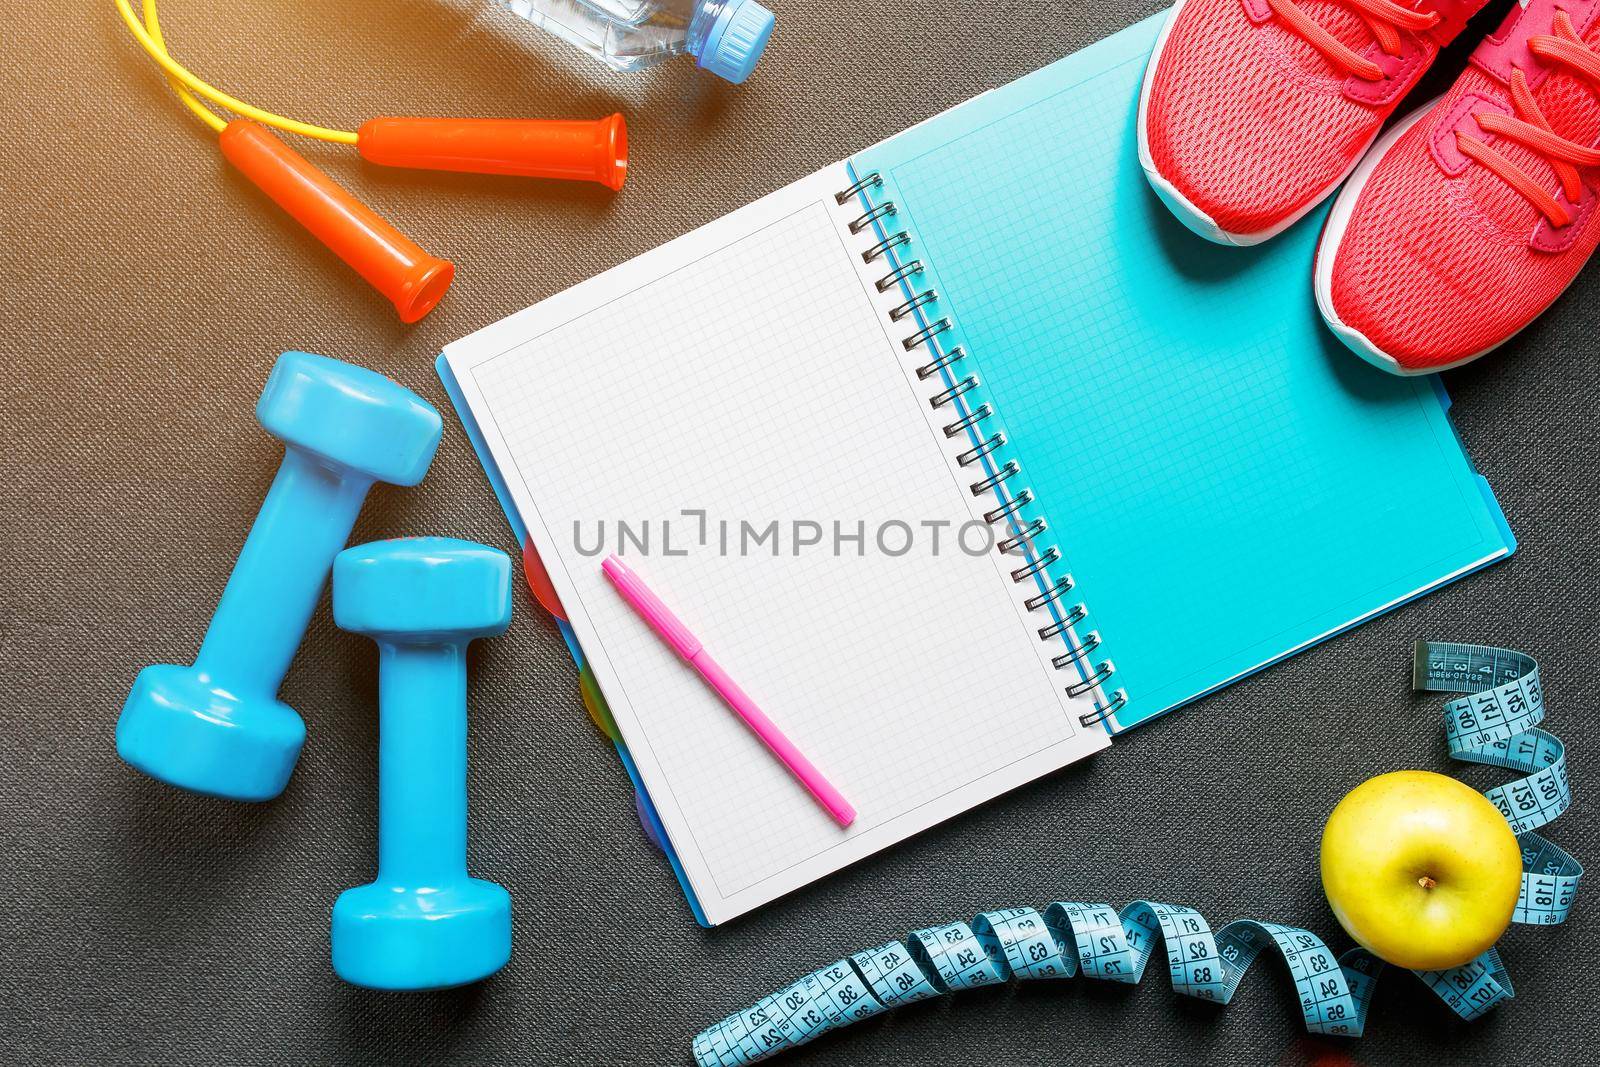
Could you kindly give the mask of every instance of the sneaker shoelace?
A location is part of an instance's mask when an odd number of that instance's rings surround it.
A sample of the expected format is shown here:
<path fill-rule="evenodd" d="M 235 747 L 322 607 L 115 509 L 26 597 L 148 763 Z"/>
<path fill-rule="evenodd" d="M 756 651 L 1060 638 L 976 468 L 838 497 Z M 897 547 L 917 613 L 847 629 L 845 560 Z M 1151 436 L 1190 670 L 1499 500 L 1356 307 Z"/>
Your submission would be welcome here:
<path fill-rule="evenodd" d="M 1557 229 L 1575 221 L 1567 205 L 1578 205 L 1584 194 L 1580 169 L 1600 167 L 1600 149 L 1579 144 L 1557 134 L 1535 101 L 1522 68 L 1514 68 L 1510 80 L 1510 96 L 1516 118 L 1495 111 L 1475 114 L 1481 130 L 1520 144 L 1542 157 L 1557 175 L 1566 204 L 1547 191 L 1532 175 L 1484 141 L 1457 130 L 1456 137 L 1460 152 L 1489 169 L 1520 194 Z M 1566 69 L 1600 92 L 1600 55 L 1580 40 L 1565 10 L 1556 12 L 1552 34 L 1531 36 L 1528 47 L 1537 59 Z"/>
<path fill-rule="evenodd" d="M 1285 27 L 1303 39 L 1340 72 L 1370 81 L 1381 81 L 1385 75 L 1380 64 L 1355 51 L 1317 22 L 1292 0 L 1267 0 L 1268 5 Z M 1437 13 L 1415 11 L 1389 0 L 1339 0 L 1363 21 L 1383 52 L 1389 56 L 1398 58 L 1402 53 L 1401 30 L 1419 32 L 1435 26 L 1441 19 Z"/>

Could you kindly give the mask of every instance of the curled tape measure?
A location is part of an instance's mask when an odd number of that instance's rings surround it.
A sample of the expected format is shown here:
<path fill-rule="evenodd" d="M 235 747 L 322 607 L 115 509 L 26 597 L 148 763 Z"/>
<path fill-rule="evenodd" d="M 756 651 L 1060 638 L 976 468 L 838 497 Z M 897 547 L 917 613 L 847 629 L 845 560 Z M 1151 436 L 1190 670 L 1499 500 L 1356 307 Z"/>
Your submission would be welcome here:
<path fill-rule="evenodd" d="M 1041 910 L 1019 907 L 983 913 L 972 920 L 928 928 L 824 966 L 696 1035 L 691 1046 L 697 1067 L 737 1067 L 804 1043 L 830 1030 L 918 1000 L 1000 982 L 1084 977 L 1129 984 L 1139 982 L 1158 945 L 1164 945 L 1168 975 L 1177 994 L 1228 1004 L 1252 963 L 1264 950 L 1282 957 L 1296 986 L 1307 1031 L 1324 1035 L 1360 1037 L 1382 960 L 1358 947 L 1336 956 L 1318 936 L 1296 927 L 1241 918 L 1216 930 L 1193 908 L 1138 900 L 1118 910 L 1109 905 L 1058 901 Z M 1470 694 L 1446 703 L 1446 734 L 1452 758 L 1522 771 L 1526 776 L 1486 791 L 1517 834 L 1525 868 L 1513 922 L 1538 925 L 1561 923 L 1569 912 L 1583 869 L 1567 852 L 1533 832 L 1565 811 L 1570 803 L 1563 744 L 1537 726 L 1545 713 L 1537 663 L 1520 652 L 1472 645 L 1418 642 L 1412 683 L 1416 689 Z M 1512 983 L 1494 948 L 1477 959 L 1448 971 L 1415 972 L 1458 1016 L 1471 1021 L 1513 995 Z"/>

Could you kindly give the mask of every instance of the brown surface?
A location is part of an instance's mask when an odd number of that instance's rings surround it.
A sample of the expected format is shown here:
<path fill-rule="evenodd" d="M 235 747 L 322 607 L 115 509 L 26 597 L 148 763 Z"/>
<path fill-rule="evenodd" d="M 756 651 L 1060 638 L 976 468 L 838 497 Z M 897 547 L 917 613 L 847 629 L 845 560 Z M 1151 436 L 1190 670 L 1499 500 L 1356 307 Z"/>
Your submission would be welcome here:
<path fill-rule="evenodd" d="M 1246 913 L 1335 932 L 1315 883 L 1316 831 L 1335 799 L 1360 778 L 1404 764 L 1445 769 L 1432 708 L 1405 695 L 1408 642 L 1419 634 L 1518 645 L 1544 658 L 1556 729 L 1571 744 L 1580 806 L 1551 835 L 1584 859 L 1597 856 L 1593 794 L 1597 548 L 1597 271 L 1506 353 L 1449 379 L 1463 433 L 1511 513 L 1523 546 L 1518 558 L 1142 731 L 1112 754 L 1054 776 L 721 931 L 700 932 L 635 826 L 623 776 L 582 715 L 565 652 L 550 624 L 523 603 L 512 632 L 473 658 L 473 869 L 513 890 L 517 951 L 506 972 L 475 990 L 411 998 L 373 996 L 341 985 L 327 969 L 326 914 L 338 890 L 371 877 L 375 689 L 371 647 L 318 615 L 282 692 L 311 728 L 299 771 L 280 802 L 247 808 L 181 795 L 135 775 L 114 758 L 111 725 L 137 667 L 191 656 L 280 452 L 249 414 L 276 353 L 302 347 L 379 368 L 446 408 L 430 363 L 439 346 L 973 94 L 1011 79 L 1153 11 L 1152 0 L 1069 6 L 1042 1 L 903 6 L 774 0 L 780 27 L 760 73 L 736 90 L 679 63 L 656 74 L 614 78 L 477 0 L 368 0 L 364 3 L 166 0 L 163 20 L 176 55 L 248 100 L 337 126 L 385 113 L 594 117 L 619 108 L 630 117 L 634 167 L 627 190 L 380 170 L 337 148 L 307 150 L 352 189 L 460 272 L 444 304 L 414 329 L 230 171 L 101 1 L 90 4 L 9 4 L 0 79 L 0 234 L 5 238 L 0 549 L 6 562 L 0 664 L 8 699 L 0 747 L 0 1058 L 16 1062 L 680 1062 L 693 1031 L 828 959 L 912 928 L 1004 904 L 1151 895 L 1197 905 L 1217 922 Z M 908 1010 L 820 1042 L 796 1063 L 1102 1062 L 1119 1046 L 1131 1060 L 1275 1062 L 1299 1040 L 1293 996 L 1267 965 L 1226 1013 L 1174 1001 L 1156 967 L 1138 991 L 1073 986 L 976 995 Z M 1409 978 L 1385 978 L 1361 1061 L 1473 1058 L 1505 1063 L 1536 1030 L 1556 1062 L 1592 1037 L 1599 909 L 1585 900 L 1565 931 L 1517 931 L 1508 947 L 1520 997 L 1476 1028 L 1459 1027 Z M 456 422 L 449 414 L 443 451 L 420 489 L 375 491 L 354 538 L 433 531 L 514 547 Z M 1350 737 L 1324 734 L 1326 722 L 1354 715 Z M 982 27 L 994 20 L 1022 26 L 1016 42 Z"/>

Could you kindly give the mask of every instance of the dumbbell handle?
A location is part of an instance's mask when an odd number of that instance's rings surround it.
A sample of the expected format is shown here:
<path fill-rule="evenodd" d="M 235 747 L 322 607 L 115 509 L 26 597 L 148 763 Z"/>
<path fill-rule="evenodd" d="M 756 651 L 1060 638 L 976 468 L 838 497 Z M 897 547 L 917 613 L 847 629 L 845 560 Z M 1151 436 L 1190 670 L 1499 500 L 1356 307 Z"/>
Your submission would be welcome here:
<path fill-rule="evenodd" d="M 466 878 L 467 780 L 466 643 L 398 644 L 380 639 L 379 804 L 378 883 L 415 887 Z"/>
<path fill-rule="evenodd" d="M 371 483 L 370 479 L 317 461 L 295 447 L 288 448 L 230 576 L 195 661 L 197 670 L 240 692 L 275 694 L 294 655 L 326 581 L 335 555 L 345 546 Z"/>

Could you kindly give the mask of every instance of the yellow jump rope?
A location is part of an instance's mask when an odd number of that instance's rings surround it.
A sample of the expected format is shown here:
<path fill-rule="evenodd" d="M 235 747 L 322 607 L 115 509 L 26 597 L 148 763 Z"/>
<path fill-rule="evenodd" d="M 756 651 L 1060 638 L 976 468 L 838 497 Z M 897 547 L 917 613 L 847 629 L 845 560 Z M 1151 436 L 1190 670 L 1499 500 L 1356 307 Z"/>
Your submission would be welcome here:
<path fill-rule="evenodd" d="M 364 159 L 380 165 L 597 182 L 618 191 L 627 175 L 627 128 L 620 113 L 595 121 L 389 117 L 371 119 L 354 132 L 305 123 L 251 105 L 202 80 L 170 55 L 161 29 L 155 0 L 142 0 L 142 19 L 128 0 L 114 0 L 117 10 L 138 43 L 163 72 L 182 105 L 217 134 L 223 156 L 392 302 L 404 322 L 416 322 L 436 306 L 453 280 L 454 264 L 429 254 L 274 135 L 269 127 L 317 140 L 354 146 Z M 237 117 L 220 117 L 203 100 Z"/>

